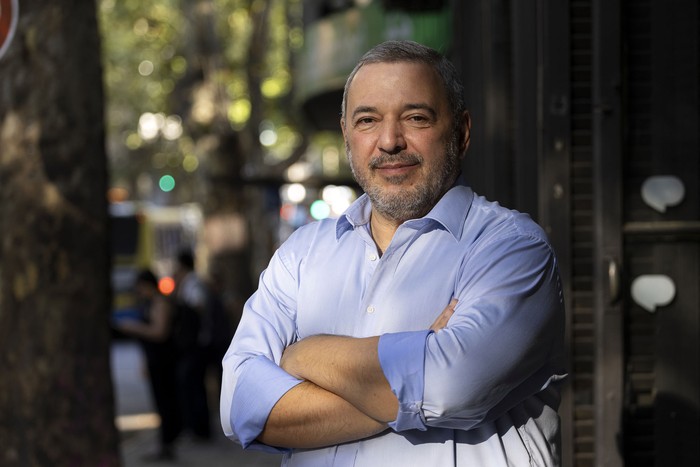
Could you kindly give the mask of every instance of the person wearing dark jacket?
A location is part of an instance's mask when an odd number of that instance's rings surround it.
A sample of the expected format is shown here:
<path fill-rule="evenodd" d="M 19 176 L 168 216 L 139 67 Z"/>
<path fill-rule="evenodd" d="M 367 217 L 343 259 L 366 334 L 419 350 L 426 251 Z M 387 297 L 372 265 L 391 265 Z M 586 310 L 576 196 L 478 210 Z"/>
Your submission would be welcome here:
<path fill-rule="evenodd" d="M 169 301 L 160 293 L 156 276 L 149 270 L 143 270 L 138 275 L 134 287 L 142 306 L 143 320 L 129 319 L 117 321 L 114 326 L 123 333 L 137 338 L 141 341 L 146 359 L 150 386 L 156 409 L 161 420 L 159 431 L 159 449 L 153 454 L 147 456 L 147 460 L 170 460 L 175 459 L 174 444 L 182 429 L 182 425 L 177 377 L 178 361 L 171 330 L 173 315 L 173 309 Z"/>

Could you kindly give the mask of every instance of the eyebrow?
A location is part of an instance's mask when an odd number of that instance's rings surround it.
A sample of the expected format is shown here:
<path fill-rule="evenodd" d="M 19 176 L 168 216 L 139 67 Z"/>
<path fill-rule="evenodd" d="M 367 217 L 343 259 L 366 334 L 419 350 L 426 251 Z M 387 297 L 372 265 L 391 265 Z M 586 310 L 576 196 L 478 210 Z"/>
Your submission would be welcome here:
<path fill-rule="evenodd" d="M 410 110 L 414 110 L 418 109 L 427 111 L 433 119 L 437 119 L 437 113 L 434 108 L 427 104 L 423 103 L 410 103 L 405 105 L 403 111 Z M 372 106 L 359 106 L 353 111 L 352 116 L 354 119 L 358 114 L 367 113 L 373 113 L 378 111 L 376 107 Z"/>
<path fill-rule="evenodd" d="M 429 105 L 424 103 L 410 103 L 405 106 L 405 110 L 424 110 L 430 113 L 431 117 L 434 119 L 438 118 L 437 117 L 437 113 L 435 109 Z"/>
<path fill-rule="evenodd" d="M 353 111 L 352 116 L 353 118 L 362 113 L 370 113 L 377 112 L 377 108 L 376 107 L 368 106 L 359 106 Z"/>

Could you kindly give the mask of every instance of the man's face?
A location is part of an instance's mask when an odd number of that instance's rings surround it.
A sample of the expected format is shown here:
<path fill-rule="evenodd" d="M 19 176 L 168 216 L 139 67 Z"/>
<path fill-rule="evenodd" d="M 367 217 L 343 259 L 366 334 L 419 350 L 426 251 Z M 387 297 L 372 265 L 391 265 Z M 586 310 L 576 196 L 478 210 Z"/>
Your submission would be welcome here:
<path fill-rule="evenodd" d="M 456 178 L 461 154 L 467 141 L 466 134 L 454 131 L 452 115 L 442 83 L 436 72 L 430 66 L 420 63 L 398 62 L 363 65 L 355 76 L 348 91 L 345 119 L 341 121 L 347 153 L 354 176 L 372 201 L 373 209 L 386 218 L 400 222 L 425 215 L 449 188 Z M 465 114 L 463 130 L 468 132 L 468 119 Z"/>

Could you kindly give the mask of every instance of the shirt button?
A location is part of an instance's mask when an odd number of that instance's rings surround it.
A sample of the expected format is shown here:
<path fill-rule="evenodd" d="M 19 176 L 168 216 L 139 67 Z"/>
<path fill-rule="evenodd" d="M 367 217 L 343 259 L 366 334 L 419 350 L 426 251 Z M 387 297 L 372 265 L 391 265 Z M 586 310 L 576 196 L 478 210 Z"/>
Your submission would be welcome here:
<path fill-rule="evenodd" d="M 369 307 L 368 305 L 366 312 L 367 310 L 367 313 L 371 314 L 375 312 L 375 307 L 371 305 Z"/>
<path fill-rule="evenodd" d="M 376 261 L 377 259 L 377 255 L 375 254 L 371 254 L 369 257 L 370 261 Z"/>

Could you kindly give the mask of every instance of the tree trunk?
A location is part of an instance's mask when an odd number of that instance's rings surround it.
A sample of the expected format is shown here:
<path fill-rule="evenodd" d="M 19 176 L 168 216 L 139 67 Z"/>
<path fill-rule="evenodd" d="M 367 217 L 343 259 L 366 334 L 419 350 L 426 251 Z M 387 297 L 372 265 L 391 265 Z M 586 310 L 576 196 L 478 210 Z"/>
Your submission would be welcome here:
<path fill-rule="evenodd" d="M 21 6 L 17 35 L 0 64 L 0 460 L 2 466 L 118 466 L 118 436 L 114 423 L 113 396 L 109 362 L 109 258 L 106 197 L 107 167 L 104 144 L 103 101 L 99 38 L 94 2 L 23 0 Z"/>

